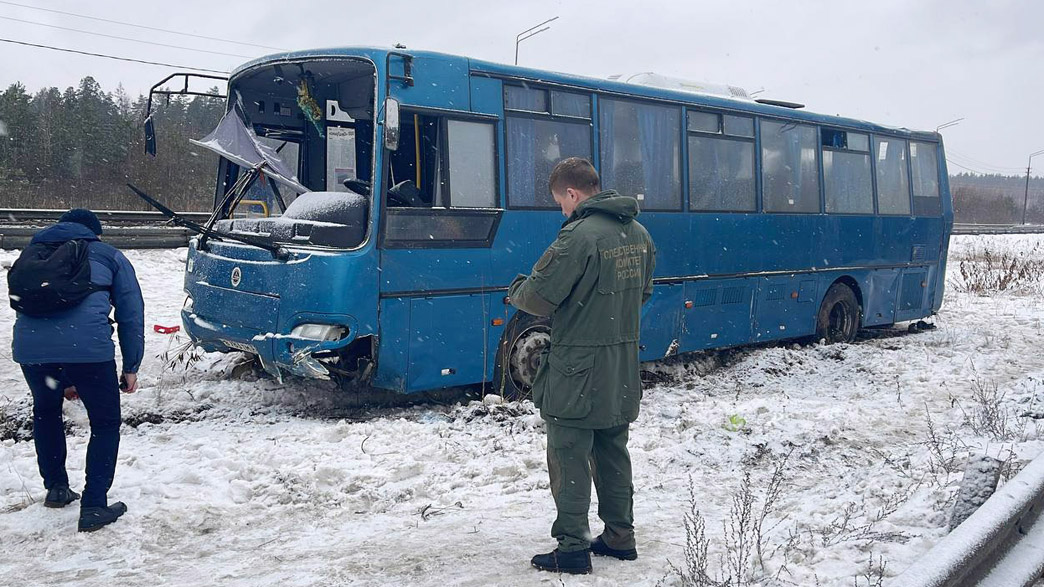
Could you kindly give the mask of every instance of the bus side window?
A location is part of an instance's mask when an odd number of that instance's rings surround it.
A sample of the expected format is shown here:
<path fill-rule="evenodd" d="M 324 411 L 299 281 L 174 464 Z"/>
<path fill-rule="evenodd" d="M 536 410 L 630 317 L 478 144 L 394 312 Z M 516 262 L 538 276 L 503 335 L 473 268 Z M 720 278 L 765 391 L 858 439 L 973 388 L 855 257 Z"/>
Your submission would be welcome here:
<path fill-rule="evenodd" d="M 548 177 L 555 164 L 566 158 L 576 156 L 591 160 L 592 150 L 591 97 L 586 94 L 530 87 L 504 85 L 506 133 L 505 158 L 507 162 L 507 199 L 512 208 L 558 209 L 548 189 Z"/>
<path fill-rule="evenodd" d="M 687 118 L 690 211 L 741 211 L 752 212 L 756 210 L 754 129 L 753 118 L 696 111 L 689 111 Z"/>
<path fill-rule="evenodd" d="M 854 214 L 873 214 L 873 189 L 868 135 L 847 131 L 823 128 L 821 132 L 823 165 L 827 213 Z"/>
<path fill-rule="evenodd" d="M 388 206 L 393 207 L 433 207 L 442 205 L 442 182 L 440 178 L 440 126 L 438 118 L 405 112 L 402 118 L 399 149 L 389 152 L 389 191 Z"/>
<path fill-rule="evenodd" d="M 457 120 L 447 120 L 447 132 L 446 167 L 448 171 L 445 178 L 446 190 L 449 196 L 449 206 L 455 208 L 496 208 L 498 201 L 495 168 L 495 127 L 492 123 Z"/>
<path fill-rule="evenodd" d="M 877 136 L 875 140 L 876 171 L 877 179 L 878 210 L 881 215 L 909 215 L 911 211 L 910 206 L 910 196 L 906 160 L 906 140 Z"/>
<path fill-rule="evenodd" d="M 798 213 L 818 213 L 820 209 L 819 203 L 818 170 L 816 156 L 818 149 L 816 128 L 808 125 L 786 122 L 763 120 L 761 124 L 762 164 L 764 211 L 769 212 Z"/>
<path fill-rule="evenodd" d="M 675 107 L 604 98 L 599 101 L 600 123 L 600 171 L 603 189 L 616 189 L 620 194 L 637 197 L 643 210 L 664 210 L 673 211 L 681 209 L 680 138 L 681 110 Z"/>
<path fill-rule="evenodd" d="M 941 206 L 939 186 L 939 175 L 937 153 L 937 145 L 930 143 L 910 142 L 910 160 L 911 160 L 914 214 L 920 216 L 941 214 Z"/>
<path fill-rule="evenodd" d="M 399 149 L 390 155 L 389 207 L 438 208 L 496 208 L 498 200 L 495 170 L 495 129 L 492 123 L 414 115 L 404 118 Z"/>

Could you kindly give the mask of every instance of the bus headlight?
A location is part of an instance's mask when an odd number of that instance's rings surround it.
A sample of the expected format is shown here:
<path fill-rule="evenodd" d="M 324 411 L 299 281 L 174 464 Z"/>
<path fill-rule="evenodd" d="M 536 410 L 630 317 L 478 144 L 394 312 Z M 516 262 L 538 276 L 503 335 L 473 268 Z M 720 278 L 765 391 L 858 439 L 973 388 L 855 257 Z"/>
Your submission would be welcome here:
<path fill-rule="evenodd" d="M 308 323 L 299 325 L 292 330 L 291 335 L 293 337 L 304 339 L 322 341 L 334 341 L 338 340 L 344 335 L 345 329 L 340 326 Z"/>
<path fill-rule="evenodd" d="M 193 309 L 193 301 L 192 296 L 186 293 L 186 297 L 183 306 L 182 310 L 187 313 L 192 313 Z"/>

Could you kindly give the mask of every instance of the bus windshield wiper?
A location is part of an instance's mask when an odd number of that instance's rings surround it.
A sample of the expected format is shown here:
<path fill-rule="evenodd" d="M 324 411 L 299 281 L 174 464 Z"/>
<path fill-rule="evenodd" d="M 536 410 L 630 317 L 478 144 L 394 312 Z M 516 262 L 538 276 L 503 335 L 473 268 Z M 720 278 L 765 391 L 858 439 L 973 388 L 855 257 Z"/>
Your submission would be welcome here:
<path fill-rule="evenodd" d="M 289 259 L 289 252 L 283 247 L 259 237 L 235 234 L 221 233 L 208 226 L 198 224 L 181 216 L 130 183 L 126 185 L 137 195 L 170 219 L 175 225 L 184 227 L 201 235 L 201 238 L 212 238 L 218 240 L 232 240 L 270 251 L 274 258 L 281 260 Z"/>
<path fill-rule="evenodd" d="M 257 165 L 248 169 L 245 173 L 241 175 L 216 208 L 203 226 L 207 230 L 200 233 L 201 237 L 197 247 L 204 251 L 209 234 L 213 232 L 213 226 L 217 220 L 228 217 L 253 183 L 262 173 L 261 169 L 266 163 L 262 162 Z"/>

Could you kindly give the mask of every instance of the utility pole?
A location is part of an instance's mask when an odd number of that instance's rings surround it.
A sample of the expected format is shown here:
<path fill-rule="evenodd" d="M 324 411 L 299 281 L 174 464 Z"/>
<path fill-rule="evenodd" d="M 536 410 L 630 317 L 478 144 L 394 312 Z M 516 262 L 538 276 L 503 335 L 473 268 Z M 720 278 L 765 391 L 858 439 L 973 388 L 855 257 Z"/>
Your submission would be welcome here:
<path fill-rule="evenodd" d="M 1028 200 L 1028 196 L 1031 168 L 1032 158 L 1040 154 L 1044 154 L 1044 150 L 1040 150 L 1029 155 L 1026 176 L 1026 181 L 1024 197 L 1024 209 L 1022 219 L 1022 224 L 1025 225 L 1027 221 Z"/>
<path fill-rule="evenodd" d="M 518 57 L 519 43 L 532 37 L 551 28 L 550 26 L 544 26 L 560 18 L 556 16 L 521 32 L 516 37 L 514 65 L 518 65 Z"/>

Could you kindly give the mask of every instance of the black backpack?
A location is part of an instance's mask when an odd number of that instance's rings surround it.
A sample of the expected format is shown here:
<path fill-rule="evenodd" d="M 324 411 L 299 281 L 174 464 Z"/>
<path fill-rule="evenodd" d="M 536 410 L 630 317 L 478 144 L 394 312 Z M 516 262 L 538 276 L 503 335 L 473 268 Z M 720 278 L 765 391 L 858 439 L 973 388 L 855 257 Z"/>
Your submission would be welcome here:
<path fill-rule="evenodd" d="M 88 255 L 88 241 L 77 239 L 63 242 L 32 243 L 24 249 L 9 271 L 8 276 L 10 306 L 18 312 L 37 317 L 45 316 L 75 307 L 91 294 L 109 288 L 91 283 L 91 270 Z"/>

